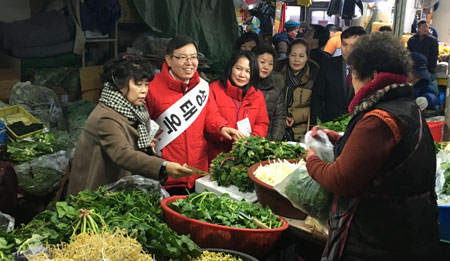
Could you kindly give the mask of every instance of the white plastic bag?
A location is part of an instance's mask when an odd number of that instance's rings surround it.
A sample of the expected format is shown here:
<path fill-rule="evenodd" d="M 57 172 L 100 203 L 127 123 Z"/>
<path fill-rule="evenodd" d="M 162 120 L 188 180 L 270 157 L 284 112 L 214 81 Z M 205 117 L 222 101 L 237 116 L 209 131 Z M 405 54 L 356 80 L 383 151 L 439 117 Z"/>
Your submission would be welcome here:
<path fill-rule="evenodd" d="M 281 182 L 273 188 L 289 200 L 293 205 L 295 207 L 306 213 L 310 216 L 319 220 L 323 224 L 325 224 L 328 216 L 332 198 L 332 193 L 328 192 L 310 177 L 306 169 L 306 165 L 303 165 L 289 175 Z M 333 146 L 329 140 L 327 135 L 319 129 L 317 138 L 311 138 L 311 132 L 306 133 L 305 140 L 306 146 L 315 150 L 320 159 L 330 162 L 334 160 Z"/>

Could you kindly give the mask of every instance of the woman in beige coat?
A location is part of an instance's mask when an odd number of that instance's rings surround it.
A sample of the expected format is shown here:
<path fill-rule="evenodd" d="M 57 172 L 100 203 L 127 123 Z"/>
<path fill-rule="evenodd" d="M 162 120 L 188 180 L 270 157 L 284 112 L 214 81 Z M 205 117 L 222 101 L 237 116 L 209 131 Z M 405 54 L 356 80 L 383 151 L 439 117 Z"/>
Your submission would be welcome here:
<path fill-rule="evenodd" d="M 68 194 L 75 194 L 84 189 L 96 189 L 100 186 L 114 182 L 123 177 L 138 174 L 149 178 L 156 179 L 164 183 L 168 175 L 174 178 L 190 176 L 192 171 L 174 162 L 168 162 L 163 159 L 153 156 L 148 126 L 150 119 L 144 103 L 148 90 L 148 80 L 153 79 L 150 62 L 141 57 L 133 55 L 120 55 L 116 58 L 105 64 L 101 76 L 104 87 L 99 102 L 88 118 L 84 129 L 80 136 L 75 152 L 68 188 Z"/>
<path fill-rule="evenodd" d="M 286 88 L 285 100 L 287 117 L 286 118 L 286 126 L 285 139 L 289 141 L 299 141 L 304 135 L 308 131 L 310 119 L 311 95 L 314 82 L 318 73 L 319 67 L 315 62 L 309 59 L 309 48 L 308 43 L 302 38 L 293 40 L 291 43 L 288 50 L 288 58 L 282 62 L 281 73 L 284 76 Z"/>

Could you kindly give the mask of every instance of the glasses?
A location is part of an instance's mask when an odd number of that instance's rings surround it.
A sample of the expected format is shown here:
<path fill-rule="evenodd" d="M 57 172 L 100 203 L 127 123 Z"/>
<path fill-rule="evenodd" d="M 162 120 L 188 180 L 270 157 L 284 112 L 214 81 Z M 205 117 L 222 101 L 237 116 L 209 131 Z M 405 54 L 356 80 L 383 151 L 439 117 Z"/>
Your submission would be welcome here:
<path fill-rule="evenodd" d="M 179 61 L 184 63 L 188 61 L 189 59 L 191 62 L 195 62 L 198 61 L 198 56 L 196 55 L 192 55 L 188 57 L 189 56 L 184 55 L 178 56 L 172 55 L 171 57 L 175 58 Z"/>

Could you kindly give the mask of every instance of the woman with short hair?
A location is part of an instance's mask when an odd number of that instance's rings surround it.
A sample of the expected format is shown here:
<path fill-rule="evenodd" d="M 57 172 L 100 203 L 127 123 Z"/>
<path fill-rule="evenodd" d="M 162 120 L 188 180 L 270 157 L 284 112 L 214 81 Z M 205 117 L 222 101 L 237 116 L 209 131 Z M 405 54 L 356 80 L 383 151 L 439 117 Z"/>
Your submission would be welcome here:
<path fill-rule="evenodd" d="M 260 81 L 259 90 L 263 93 L 265 100 L 270 124 L 267 133 L 267 140 L 282 141 L 284 135 L 286 124 L 286 118 L 285 97 L 286 89 L 283 77 L 280 73 L 273 71 L 275 62 L 277 55 L 275 50 L 269 45 L 259 45 L 252 49 L 252 51 L 257 57 Z"/>
<path fill-rule="evenodd" d="M 80 191 L 86 189 L 95 190 L 100 186 L 115 182 L 121 178 L 135 174 L 158 180 L 163 184 L 168 176 L 175 178 L 190 176 L 193 172 L 177 163 L 166 161 L 153 155 L 151 138 L 149 134 L 150 119 L 144 103 L 148 90 L 148 81 L 153 79 L 151 62 L 142 57 L 134 55 L 124 54 L 106 63 L 100 76 L 104 85 L 99 102 L 87 119 L 84 129 L 80 135 L 75 152 L 68 187 L 68 194 L 76 194 Z"/>
<path fill-rule="evenodd" d="M 348 63 L 352 68 L 353 77 L 352 81 L 355 95 L 349 106 L 349 111 L 352 117 L 343 136 L 328 130 L 324 130 L 334 144 L 335 162 L 328 163 L 318 158 L 313 150 L 308 151 L 306 165 L 309 175 L 327 190 L 334 193 L 333 203 L 330 210 L 329 239 L 321 260 L 438 260 L 439 247 L 438 216 L 435 189 L 436 158 L 433 139 L 425 120 L 415 102 L 411 99 L 413 90 L 407 76 L 412 64 L 409 53 L 398 38 L 391 34 L 377 32 L 367 36 L 361 36 L 356 43 L 348 59 Z M 312 134 L 313 138 L 318 128 L 313 128 Z"/>

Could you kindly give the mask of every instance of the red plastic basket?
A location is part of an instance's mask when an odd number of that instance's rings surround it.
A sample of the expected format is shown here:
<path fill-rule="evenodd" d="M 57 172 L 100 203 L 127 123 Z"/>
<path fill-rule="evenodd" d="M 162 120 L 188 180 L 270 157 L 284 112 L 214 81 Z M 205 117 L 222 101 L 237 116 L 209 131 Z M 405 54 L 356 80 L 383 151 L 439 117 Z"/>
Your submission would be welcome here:
<path fill-rule="evenodd" d="M 205 222 L 189 218 L 169 208 L 168 205 L 179 199 L 186 199 L 186 196 L 172 196 L 162 200 L 161 205 L 164 212 L 165 221 L 171 229 L 175 231 L 179 234 L 190 234 L 190 238 L 202 248 L 218 248 L 229 249 L 243 252 L 260 258 L 265 256 L 273 247 L 284 230 L 288 229 L 288 223 L 281 217 L 283 224 L 280 228 L 268 229 L 249 229 L 223 226 Z"/>
<path fill-rule="evenodd" d="M 439 142 L 442 140 L 443 126 L 445 122 L 443 121 L 437 121 L 435 122 L 427 122 L 428 125 L 434 141 Z"/>

